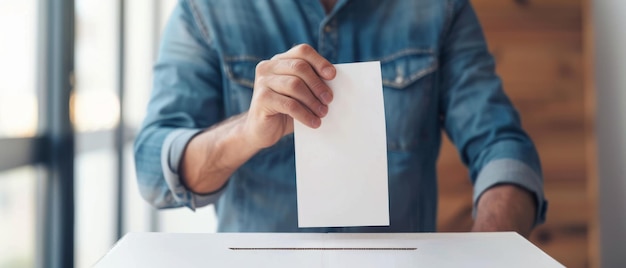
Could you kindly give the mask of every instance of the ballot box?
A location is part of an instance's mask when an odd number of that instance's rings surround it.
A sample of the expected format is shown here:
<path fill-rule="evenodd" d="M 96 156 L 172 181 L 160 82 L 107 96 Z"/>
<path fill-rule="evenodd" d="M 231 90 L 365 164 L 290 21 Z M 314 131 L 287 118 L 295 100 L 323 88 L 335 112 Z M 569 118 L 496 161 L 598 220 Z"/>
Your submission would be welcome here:
<path fill-rule="evenodd" d="M 511 232 L 499 233 L 399 233 L 387 234 L 291 233 L 227 233 L 205 234 L 155 233 L 128 233 L 94 266 L 99 268 L 110 267 L 268 267 L 276 268 L 281 267 L 313 268 L 322 267 L 564 267 L 517 233 Z"/>

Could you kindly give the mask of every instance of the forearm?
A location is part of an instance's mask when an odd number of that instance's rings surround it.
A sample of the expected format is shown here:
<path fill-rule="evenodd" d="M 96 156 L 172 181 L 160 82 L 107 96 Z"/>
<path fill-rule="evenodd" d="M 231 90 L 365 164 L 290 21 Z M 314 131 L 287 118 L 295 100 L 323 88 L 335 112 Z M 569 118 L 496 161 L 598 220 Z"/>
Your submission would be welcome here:
<path fill-rule="evenodd" d="M 186 148 L 181 161 L 181 179 L 187 188 L 193 192 L 201 194 L 210 193 L 218 190 L 225 184 L 232 173 L 254 155 L 258 150 L 251 146 L 247 143 L 244 135 L 243 128 L 247 113 L 244 113 L 233 117 L 199 134 L 190 140 Z"/>
<path fill-rule="evenodd" d="M 536 201 L 532 194 L 526 190 L 518 186 L 510 184 L 501 184 L 493 187 L 484 192 L 478 201 L 477 212 L 472 231 L 480 232 L 499 231 L 515 231 L 525 237 L 529 236 L 534 223 L 536 212 Z"/>

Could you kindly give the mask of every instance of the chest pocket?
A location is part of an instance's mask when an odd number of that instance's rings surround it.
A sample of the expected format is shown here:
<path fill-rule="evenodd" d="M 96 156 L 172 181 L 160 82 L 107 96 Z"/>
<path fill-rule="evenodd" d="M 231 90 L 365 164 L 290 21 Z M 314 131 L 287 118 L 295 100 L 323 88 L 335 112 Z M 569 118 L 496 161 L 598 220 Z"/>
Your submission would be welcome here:
<path fill-rule="evenodd" d="M 414 150 L 420 143 L 424 144 L 431 141 L 439 132 L 437 120 L 438 116 L 437 95 L 435 91 L 435 77 L 434 73 L 438 67 L 438 62 L 434 52 L 427 50 L 408 49 L 381 59 L 381 68 L 383 79 L 385 109 L 387 130 L 388 149 L 394 151 L 403 151 Z"/>
<path fill-rule="evenodd" d="M 225 58 L 225 65 L 224 69 L 228 79 L 224 85 L 228 85 L 227 91 L 225 95 L 228 96 L 226 106 L 228 110 L 227 113 L 230 115 L 238 114 L 248 110 L 250 106 L 254 84 L 256 65 L 263 59 L 251 56 L 242 56 L 238 57 Z"/>

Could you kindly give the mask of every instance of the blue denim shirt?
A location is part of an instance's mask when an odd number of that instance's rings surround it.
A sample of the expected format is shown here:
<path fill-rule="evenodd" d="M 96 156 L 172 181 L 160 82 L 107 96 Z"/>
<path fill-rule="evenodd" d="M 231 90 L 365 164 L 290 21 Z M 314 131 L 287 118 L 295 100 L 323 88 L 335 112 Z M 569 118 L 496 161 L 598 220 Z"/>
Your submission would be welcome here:
<path fill-rule="evenodd" d="M 468 0 L 340 0 L 327 15 L 319 0 L 285 0 L 263 1 L 235 0 L 182 0 L 176 7 L 165 30 L 154 72 L 154 86 L 145 121 L 135 143 L 135 154 L 139 186 L 142 196 L 155 207 L 164 208 L 187 206 L 192 209 L 215 202 L 219 222 L 218 231 L 290 232 L 401 232 L 436 231 L 437 193 L 436 165 L 443 128 L 457 147 L 463 161 L 468 165 L 474 189 L 474 205 L 484 191 L 497 184 L 507 183 L 518 185 L 534 193 L 537 203 L 536 224 L 544 221 L 546 207 L 539 159 L 533 144 L 521 127 L 518 114 L 503 91 L 501 82 L 494 70 L 494 60 L 488 51 L 478 20 Z M 236 171 L 221 190 L 207 195 L 193 194 L 182 184 L 178 172 L 182 153 L 189 140 L 200 131 L 250 108 L 256 64 L 301 43 L 309 44 L 332 63 L 381 61 L 387 130 L 390 227 L 322 228 L 298 228 L 293 135 L 287 135 L 272 147 L 260 151 Z"/>

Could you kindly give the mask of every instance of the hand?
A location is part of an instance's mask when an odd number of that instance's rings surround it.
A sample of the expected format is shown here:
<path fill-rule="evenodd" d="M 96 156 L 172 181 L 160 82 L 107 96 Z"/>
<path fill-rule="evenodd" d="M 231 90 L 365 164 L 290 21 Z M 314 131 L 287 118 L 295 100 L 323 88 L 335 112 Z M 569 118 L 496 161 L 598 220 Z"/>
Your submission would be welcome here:
<path fill-rule="evenodd" d="M 254 148 L 265 148 L 273 145 L 283 136 L 293 132 L 293 119 L 297 120 L 303 124 L 312 128 L 318 128 L 321 124 L 321 120 L 328 112 L 328 104 L 332 101 L 333 93 L 322 79 L 330 80 L 335 77 L 336 71 L 333 65 L 319 54 L 309 45 L 303 44 L 294 47 L 286 52 L 275 56 L 272 59 L 260 62 L 256 67 L 256 71 L 252 101 L 243 128 L 249 144 Z"/>

